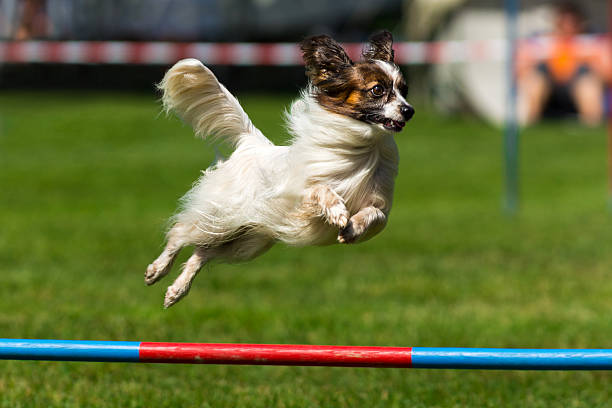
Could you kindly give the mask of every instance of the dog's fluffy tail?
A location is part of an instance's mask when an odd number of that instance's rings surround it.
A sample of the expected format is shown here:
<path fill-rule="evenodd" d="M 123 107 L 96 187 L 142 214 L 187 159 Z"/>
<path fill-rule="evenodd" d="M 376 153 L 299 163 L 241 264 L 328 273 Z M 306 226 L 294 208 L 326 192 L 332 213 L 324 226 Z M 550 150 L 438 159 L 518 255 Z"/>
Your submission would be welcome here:
<path fill-rule="evenodd" d="M 192 126 L 196 134 L 203 138 L 213 137 L 229 142 L 235 146 L 242 142 L 248 141 L 258 143 L 272 144 L 269 140 L 255 127 L 235 97 L 220 83 L 212 72 L 199 61 L 195 59 L 185 59 L 176 63 L 166 74 L 158 87 L 163 93 L 162 101 L 164 108 L 167 112 L 174 110 L 181 118 Z"/>

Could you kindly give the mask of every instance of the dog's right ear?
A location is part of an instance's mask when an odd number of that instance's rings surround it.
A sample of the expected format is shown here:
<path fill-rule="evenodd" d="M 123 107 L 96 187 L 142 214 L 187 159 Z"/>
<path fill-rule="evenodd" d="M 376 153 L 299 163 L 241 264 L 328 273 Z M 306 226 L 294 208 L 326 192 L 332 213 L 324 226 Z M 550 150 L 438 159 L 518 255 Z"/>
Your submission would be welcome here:
<path fill-rule="evenodd" d="M 344 70 L 354 65 L 344 49 L 335 41 L 330 37 L 326 35 L 321 35 L 304 39 L 300 44 L 306 68 L 306 74 L 313 84 L 317 86 L 332 78 Z"/>

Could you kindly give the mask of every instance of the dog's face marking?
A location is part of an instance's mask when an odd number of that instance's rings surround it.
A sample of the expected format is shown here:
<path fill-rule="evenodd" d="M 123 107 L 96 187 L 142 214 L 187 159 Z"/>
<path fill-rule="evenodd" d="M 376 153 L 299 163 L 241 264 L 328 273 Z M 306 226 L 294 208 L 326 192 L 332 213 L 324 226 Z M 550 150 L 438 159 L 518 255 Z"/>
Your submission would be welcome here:
<path fill-rule="evenodd" d="M 363 52 L 364 61 L 353 63 L 341 46 L 328 36 L 311 37 L 302 42 L 301 47 L 303 52 L 307 75 L 314 86 L 315 96 L 319 104 L 328 110 L 389 130 L 399 132 L 414 113 L 414 109 L 406 101 L 407 85 L 399 69 L 393 62 L 392 36 L 387 31 L 372 37 Z"/>

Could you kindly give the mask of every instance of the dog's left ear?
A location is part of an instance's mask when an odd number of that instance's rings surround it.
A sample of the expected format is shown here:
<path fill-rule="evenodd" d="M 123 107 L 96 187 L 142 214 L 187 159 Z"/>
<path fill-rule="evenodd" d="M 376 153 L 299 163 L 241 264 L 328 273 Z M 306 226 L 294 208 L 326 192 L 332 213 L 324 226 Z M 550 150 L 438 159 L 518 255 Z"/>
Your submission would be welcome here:
<path fill-rule="evenodd" d="M 368 43 L 366 44 L 362 53 L 365 60 L 379 60 L 389 62 L 394 62 L 394 52 L 392 48 L 393 40 L 392 34 L 389 31 L 385 30 L 376 34 L 375 34 L 370 38 Z"/>

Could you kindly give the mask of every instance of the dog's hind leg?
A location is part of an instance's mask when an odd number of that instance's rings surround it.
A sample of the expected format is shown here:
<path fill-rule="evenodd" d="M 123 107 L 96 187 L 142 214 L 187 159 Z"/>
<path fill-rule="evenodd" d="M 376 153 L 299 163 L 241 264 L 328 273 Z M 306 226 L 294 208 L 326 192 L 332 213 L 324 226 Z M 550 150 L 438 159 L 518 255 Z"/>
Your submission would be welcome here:
<path fill-rule="evenodd" d="M 202 247 L 197 247 L 192 255 L 183 266 L 183 270 L 171 286 L 169 286 L 166 292 L 164 302 L 164 307 L 167 308 L 171 306 L 177 302 L 188 293 L 193 282 L 196 276 L 203 266 L 210 258 L 210 254 L 206 254 L 206 249 Z"/>
<path fill-rule="evenodd" d="M 168 274 L 176 257 L 180 251 L 182 247 L 188 244 L 187 236 L 189 231 L 185 225 L 181 223 L 176 223 L 171 229 L 168 234 L 168 241 L 162 253 L 158 257 L 158 258 L 149 265 L 145 274 L 145 283 L 150 286 Z"/>
<path fill-rule="evenodd" d="M 243 262 L 254 258 L 262 254 L 273 246 L 274 240 L 265 235 L 251 234 L 245 234 L 233 240 L 216 247 L 209 248 L 197 247 L 192 255 L 183 266 L 183 270 L 171 286 L 167 290 L 164 302 L 164 307 L 169 307 L 176 303 L 188 293 L 195 278 L 205 263 L 213 259 L 222 260 L 226 262 Z"/>

